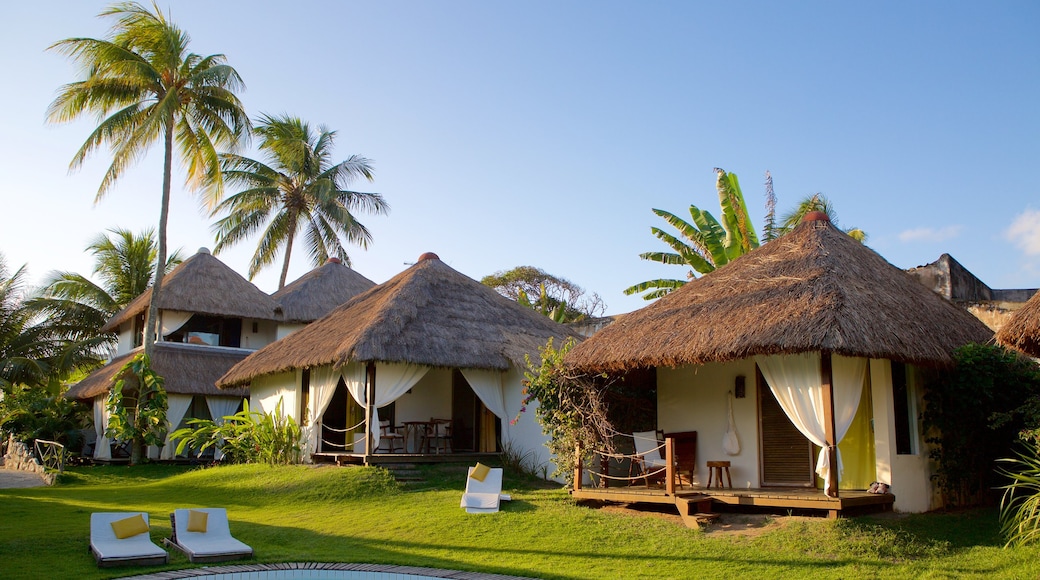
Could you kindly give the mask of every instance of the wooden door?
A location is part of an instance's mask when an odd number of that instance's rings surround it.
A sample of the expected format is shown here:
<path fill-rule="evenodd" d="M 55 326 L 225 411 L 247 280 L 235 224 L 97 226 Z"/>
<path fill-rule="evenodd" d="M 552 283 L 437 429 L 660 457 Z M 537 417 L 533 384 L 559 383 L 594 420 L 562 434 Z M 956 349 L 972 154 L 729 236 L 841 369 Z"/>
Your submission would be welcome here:
<path fill-rule="evenodd" d="M 812 443 L 801 434 L 791 422 L 772 393 L 761 372 L 757 372 L 759 413 L 760 460 L 763 486 L 814 487 L 815 479 Z"/>

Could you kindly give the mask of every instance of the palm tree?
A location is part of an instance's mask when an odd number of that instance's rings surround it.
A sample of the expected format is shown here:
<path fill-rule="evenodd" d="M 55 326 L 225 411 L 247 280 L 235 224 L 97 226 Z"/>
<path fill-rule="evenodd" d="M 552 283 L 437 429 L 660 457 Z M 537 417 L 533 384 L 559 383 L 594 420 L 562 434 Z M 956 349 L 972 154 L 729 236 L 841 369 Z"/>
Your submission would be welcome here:
<path fill-rule="evenodd" d="M 649 252 L 641 254 L 639 258 L 664 264 L 689 266 L 688 279 L 695 278 L 695 273 L 706 274 L 759 246 L 758 239 L 748 214 L 741 189 L 736 175 L 716 168 L 717 180 L 716 185 L 723 219 L 721 223 L 709 212 L 691 204 L 689 209 L 693 224 L 665 210 L 653 209 L 654 213 L 662 218 L 680 233 L 676 236 L 656 227 L 651 228 L 652 233 L 671 248 L 673 252 Z M 684 285 L 687 281 L 675 279 L 655 279 L 636 284 L 624 290 L 626 296 L 644 291 L 643 298 L 649 300 L 658 298 Z"/>
<path fill-rule="evenodd" d="M 142 157 L 150 146 L 161 138 L 165 155 L 158 232 L 157 263 L 167 263 L 167 225 L 175 141 L 187 174 L 186 186 L 193 191 L 207 186 L 210 206 L 217 202 L 222 191 L 216 147 L 233 147 L 248 134 L 250 123 L 235 92 L 244 86 L 238 74 L 220 54 L 203 57 L 188 51 L 189 36 L 163 14 L 156 3 L 151 11 L 137 3 L 114 4 L 98 16 L 116 19 L 106 39 L 68 38 L 49 47 L 79 64 L 86 73 L 85 79 L 62 86 L 47 112 L 50 122 L 69 122 L 89 113 L 97 116 L 101 121 L 74 156 L 69 169 L 78 169 L 97 148 L 107 144 L 112 153 L 112 161 L 96 193 L 96 204 L 133 162 Z M 145 327 L 154 330 L 164 270 L 156 271 Z M 145 341 L 146 354 L 152 355 L 153 341 L 149 335 Z"/>
<path fill-rule="evenodd" d="M 350 265 L 349 257 L 340 239 L 341 234 L 351 243 L 367 248 L 372 236 L 353 214 L 359 210 L 385 215 L 390 208 L 380 194 L 358 192 L 344 189 L 357 176 L 372 180 L 372 168 L 368 159 L 355 155 L 337 164 L 330 160 L 336 133 L 321 125 L 314 132 L 310 125 L 296 117 L 263 115 L 253 132 L 261 139 L 260 150 L 264 155 L 264 162 L 232 154 L 221 155 L 223 181 L 246 188 L 221 202 L 213 212 L 227 214 L 213 226 L 217 236 L 215 253 L 263 230 L 248 271 L 250 280 L 264 267 L 273 263 L 279 250 L 285 248 L 278 289 L 284 287 L 296 234 L 301 228 L 313 264 L 317 267 L 333 255 Z"/>
<path fill-rule="evenodd" d="M 53 329 L 66 339 L 79 340 L 102 336 L 101 329 L 110 318 L 151 285 L 156 263 L 157 251 L 154 230 L 148 229 L 136 235 L 129 230 L 117 228 L 106 234 L 99 234 L 85 249 L 96 257 L 93 272 L 100 280 L 100 284 L 81 274 L 70 272 L 56 272 L 51 275 L 39 296 L 26 301 L 26 307 L 47 318 Z M 170 271 L 183 260 L 179 251 L 174 251 L 167 259 L 165 273 Z M 103 347 L 111 346 L 116 337 L 109 334 Z"/>

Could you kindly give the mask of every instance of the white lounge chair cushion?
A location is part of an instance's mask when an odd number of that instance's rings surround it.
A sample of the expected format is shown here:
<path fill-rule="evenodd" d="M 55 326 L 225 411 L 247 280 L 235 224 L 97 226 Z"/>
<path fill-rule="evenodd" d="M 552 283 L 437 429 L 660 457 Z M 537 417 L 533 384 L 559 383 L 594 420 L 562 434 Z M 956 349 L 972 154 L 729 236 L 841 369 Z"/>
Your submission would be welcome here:
<path fill-rule="evenodd" d="M 231 536 L 225 508 L 194 508 L 195 511 L 202 511 L 208 513 L 206 532 L 188 532 L 189 509 L 178 509 L 174 511 L 176 543 L 188 553 L 189 557 L 196 556 L 200 557 L 237 554 L 251 554 L 253 548 Z"/>
<path fill-rule="evenodd" d="M 141 512 L 121 512 L 117 513 L 107 512 L 91 513 L 90 527 L 91 533 L 90 545 L 100 561 L 127 560 L 152 557 L 163 557 L 167 555 L 163 549 L 152 542 L 149 534 L 143 533 L 123 539 L 118 539 L 110 523 L 141 513 L 144 520 L 148 523 L 148 514 Z"/>
<path fill-rule="evenodd" d="M 470 467 L 466 479 L 466 490 L 459 505 L 470 513 L 491 513 L 499 511 L 500 501 L 510 499 L 509 495 L 501 494 L 503 468 L 490 468 L 483 481 L 479 481 L 469 476 L 475 468 Z"/>
<path fill-rule="evenodd" d="M 637 454 L 641 457 L 647 469 L 666 467 L 667 463 L 661 456 L 662 454 L 660 447 L 663 443 L 657 437 L 656 431 L 646 431 L 632 433 L 634 446 Z"/>

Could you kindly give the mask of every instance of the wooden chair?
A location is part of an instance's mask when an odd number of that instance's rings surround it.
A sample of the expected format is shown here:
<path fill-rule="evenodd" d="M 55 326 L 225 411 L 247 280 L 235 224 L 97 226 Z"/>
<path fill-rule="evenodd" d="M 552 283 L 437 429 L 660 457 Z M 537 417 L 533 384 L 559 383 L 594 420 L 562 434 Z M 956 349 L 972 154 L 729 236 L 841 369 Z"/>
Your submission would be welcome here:
<path fill-rule="evenodd" d="M 674 440 L 674 459 L 676 464 L 675 468 L 677 476 L 678 483 L 681 488 L 685 484 L 693 486 L 696 469 L 696 457 L 697 435 L 697 431 L 691 431 L 687 432 L 679 432 L 666 434 L 665 436 Z"/>
<path fill-rule="evenodd" d="M 431 418 L 424 436 L 423 446 L 430 452 L 439 453 L 443 452 L 448 453 L 452 453 L 452 420 L 448 419 L 439 419 Z"/>
<path fill-rule="evenodd" d="M 380 447 L 382 447 L 385 441 L 387 449 L 390 453 L 394 453 L 398 447 L 402 453 L 405 452 L 404 435 L 400 432 L 398 428 L 392 426 L 389 420 L 379 420 L 380 436 Z"/>

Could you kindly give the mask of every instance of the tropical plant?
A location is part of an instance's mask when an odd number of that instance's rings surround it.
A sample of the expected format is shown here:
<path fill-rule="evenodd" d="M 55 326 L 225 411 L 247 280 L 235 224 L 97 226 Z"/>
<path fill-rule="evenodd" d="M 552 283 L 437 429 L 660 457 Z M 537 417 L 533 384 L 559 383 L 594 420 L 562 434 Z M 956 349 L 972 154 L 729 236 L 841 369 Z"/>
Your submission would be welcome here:
<path fill-rule="evenodd" d="M 706 274 L 759 246 L 757 235 L 749 218 L 743 195 L 736 175 L 716 168 L 716 184 L 722 216 L 721 223 L 709 212 L 691 204 L 689 210 L 693 224 L 665 210 L 655 209 L 651 210 L 679 232 L 679 237 L 656 227 L 651 228 L 652 233 L 671 248 L 672 252 L 647 252 L 640 255 L 642 259 L 669 265 L 689 266 L 687 279 L 695 278 L 695 273 Z M 623 291 L 627 295 L 645 292 L 642 297 L 648 301 L 663 296 L 684 285 L 687 280 L 669 279 L 655 279 L 636 284 Z"/>
<path fill-rule="evenodd" d="M 542 359 L 536 364 L 526 355 L 525 360 L 528 369 L 524 375 L 520 413 L 526 412 L 527 406 L 537 400 L 538 406 L 535 413 L 544 433 L 549 436 L 546 446 L 555 457 L 556 471 L 551 475 L 563 477 L 572 486 L 578 451 L 583 449 L 583 459 L 588 459 L 592 449 L 602 449 L 613 453 L 613 436 L 615 432 L 608 418 L 608 409 L 604 399 L 602 385 L 596 384 L 592 377 L 577 375 L 564 366 L 563 359 L 576 343 L 573 339 L 567 339 L 557 350 L 553 345 L 552 337 L 540 353 Z M 511 421 L 514 425 L 518 420 L 519 415 Z"/>
<path fill-rule="evenodd" d="M 558 322 L 572 322 L 601 315 L 606 310 L 602 300 L 596 292 L 587 297 L 584 289 L 566 279 L 549 274 L 541 269 L 530 266 L 520 266 L 507 271 L 500 271 L 482 278 L 481 283 L 494 289 L 501 294 Z"/>
<path fill-rule="evenodd" d="M 80 403 L 49 392 L 42 388 L 19 385 L 4 389 L 3 396 L 0 400 L 0 430 L 14 435 L 17 440 L 30 445 L 37 439 L 52 440 L 63 444 L 68 448 L 77 449 L 82 443 L 80 430 L 87 426 L 90 417 L 88 409 Z"/>
<path fill-rule="evenodd" d="M 165 441 L 168 429 L 166 420 L 167 396 L 164 386 L 164 379 L 151 368 L 149 355 L 138 353 L 117 372 L 113 379 L 113 385 L 106 403 L 110 416 L 106 431 L 106 438 L 132 442 L 131 464 L 134 465 L 140 462 L 145 447 L 149 445 L 161 446 Z"/>
<path fill-rule="evenodd" d="M 167 226 L 175 142 L 186 172 L 186 186 L 192 190 L 207 188 L 207 201 L 214 206 L 222 192 L 216 147 L 233 147 L 248 134 L 250 123 L 235 92 L 243 86 L 238 74 L 219 53 L 204 57 L 188 51 L 189 37 L 153 4 L 153 12 L 137 3 L 120 3 L 107 8 L 98 17 L 115 19 L 107 39 L 67 38 L 49 47 L 79 64 L 85 73 L 85 79 L 62 86 L 47 112 L 50 122 L 69 122 L 91 113 L 101 121 L 71 160 L 70 169 L 77 169 L 101 146 L 108 145 L 113 159 L 101 182 L 95 198 L 97 204 L 131 164 L 143 156 L 152 143 L 162 140 L 164 156 L 156 264 L 167 263 Z M 164 269 L 156 270 L 145 328 L 155 329 Z M 144 351 L 151 356 L 154 345 L 150 330 Z"/>
<path fill-rule="evenodd" d="M 263 115 L 253 132 L 259 139 L 263 162 L 232 154 L 220 156 L 224 182 L 246 188 L 228 198 L 215 208 L 213 215 L 227 214 L 213 226 L 217 236 L 216 253 L 262 231 L 247 274 L 251 280 L 263 268 L 273 263 L 279 250 L 284 249 L 279 289 L 285 286 L 294 241 L 301 228 L 313 266 L 321 265 L 331 256 L 336 256 L 349 266 L 350 261 L 339 235 L 344 236 L 347 242 L 366 248 L 371 241 L 371 233 L 354 215 L 358 210 L 385 215 L 390 208 L 380 194 L 359 192 L 346 189 L 349 183 L 360 176 L 372 181 L 372 168 L 369 159 L 354 154 L 340 163 L 332 163 L 331 156 L 336 133 L 323 126 L 313 130 L 309 124 L 296 117 Z"/>
<path fill-rule="evenodd" d="M 47 319 L 52 327 L 61 335 L 71 340 L 80 340 L 102 336 L 101 329 L 110 318 L 149 287 L 154 273 L 157 253 L 154 230 L 146 230 L 137 235 L 127 229 L 111 229 L 107 234 L 99 234 L 85 249 L 95 257 L 93 273 L 100 279 L 100 284 L 81 274 L 69 272 L 52 273 L 40 296 L 27 300 L 26 307 L 35 311 Z M 178 250 L 168 256 L 166 269 L 167 273 L 183 260 Z M 116 337 L 110 334 L 106 343 L 100 346 L 110 346 Z"/>
<path fill-rule="evenodd" d="M 1011 483 L 1005 486 L 1000 508 L 1001 531 L 1006 541 L 1005 547 L 1022 546 L 1040 541 L 1040 430 L 1022 432 L 1022 437 L 1026 442 L 1027 451 L 1018 453 L 1016 458 L 999 459 L 1005 466 L 1000 472 L 1011 479 Z"/>
<path fill-rule="evenodd" d="M 171 440 L 177 441 L 177 454 L 182 454 L 189 447 L 200 455 L 209 447 L 219 447 L 224 455 L 224 462 L 235 463 L 294 464 L 300 462 L 302 453 L 300 428 L 294 420 L 282 413 L 282 402 L 280 399 L 273 413 L 250 411 L 248 401 L 244 401 L 243 410 L 233 415 L 224 417 L 221 423 L 204 419 L 192 419 L 187 422 L 189 426 L 175 431 L 170 436 Z"/>

